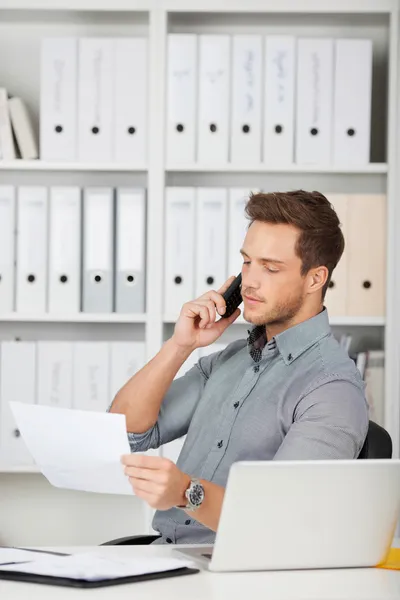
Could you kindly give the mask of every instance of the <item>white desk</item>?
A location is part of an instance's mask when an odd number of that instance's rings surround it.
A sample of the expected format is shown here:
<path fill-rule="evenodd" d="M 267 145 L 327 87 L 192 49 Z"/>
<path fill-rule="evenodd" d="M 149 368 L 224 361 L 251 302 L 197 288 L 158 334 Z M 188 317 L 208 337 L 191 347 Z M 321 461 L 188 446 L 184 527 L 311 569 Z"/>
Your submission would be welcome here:
<path fill-rule="evenodd" d="M 176 600 L 187 597 L 191 600 L 273 600 L 277 599 L 294 600 L 400 600 L 400 571 L 370 568 L 372 569 L 342 569 L 334 570 L 238 573 L 226 574 L 203 571 L 195 575 L 94 589 L 78 589 L 23 583 L 0 581 L 0 598 L 6 600 L 64 600 L 90 600 L 94 599 L 131 600 Z M 120 554 L 134 558 L 138 556 L 165 556 L 174 551 L 172 546 L 134 546 L 108 547 L 50 548 L 54 550 L 69 553 L 95 550 L 109 556 Z"/>

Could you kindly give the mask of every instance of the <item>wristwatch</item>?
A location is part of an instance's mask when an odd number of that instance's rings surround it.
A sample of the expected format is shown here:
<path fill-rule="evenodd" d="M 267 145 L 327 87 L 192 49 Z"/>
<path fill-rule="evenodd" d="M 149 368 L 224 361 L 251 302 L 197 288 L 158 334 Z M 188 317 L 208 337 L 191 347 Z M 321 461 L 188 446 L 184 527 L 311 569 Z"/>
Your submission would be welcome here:
<path fill-rule="evenodd" d="M 200 481 L 195 478 L 191 480 L 189 487 L 185 490 L 185 496 L 188 502 L 184 505 L 179 506 L 179 508 L 194 511 L 198 509 L 204 501 L 205 493 L 204 488 Z"/>

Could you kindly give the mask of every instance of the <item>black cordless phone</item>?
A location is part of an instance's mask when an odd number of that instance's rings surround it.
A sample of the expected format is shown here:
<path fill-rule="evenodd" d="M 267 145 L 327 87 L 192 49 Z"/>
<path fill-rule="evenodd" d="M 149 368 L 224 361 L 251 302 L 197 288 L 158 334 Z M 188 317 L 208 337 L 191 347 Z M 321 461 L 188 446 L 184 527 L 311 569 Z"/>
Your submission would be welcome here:
<path fill-rule="evenodd" d="M 223 295 L 226 303 L 226 312 L 220 318 L 227 318 L 231 316 L 243 301 L 241 294 L 241 288 L 242 276 L 243 275 L 239 274 L 228 288 Z"/>

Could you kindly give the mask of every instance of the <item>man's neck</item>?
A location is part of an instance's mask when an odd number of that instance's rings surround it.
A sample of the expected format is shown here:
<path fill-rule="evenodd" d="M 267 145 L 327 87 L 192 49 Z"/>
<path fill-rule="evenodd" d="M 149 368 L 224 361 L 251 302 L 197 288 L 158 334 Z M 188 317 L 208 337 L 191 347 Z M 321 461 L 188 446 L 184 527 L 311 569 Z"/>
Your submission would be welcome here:
<path fill-rule="evenodd" d="M 284 331 L 312 318 L 320 313 L 324 308 L 322 304 L 318 308 L 311 311 L 301 310 L 291 319 L 285 322 L 279 323 L 274 323 L 270 325 L 267 324 L 265 327 L 266 331 L 266 337 L 267 341 L 271 340 L 275 336 Z"/>

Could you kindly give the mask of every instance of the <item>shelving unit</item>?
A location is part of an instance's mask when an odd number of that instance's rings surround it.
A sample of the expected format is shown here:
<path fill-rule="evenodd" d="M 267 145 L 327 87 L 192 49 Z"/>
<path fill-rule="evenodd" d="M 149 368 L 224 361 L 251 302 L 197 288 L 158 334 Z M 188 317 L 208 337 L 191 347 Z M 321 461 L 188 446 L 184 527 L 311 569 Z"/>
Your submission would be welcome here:
<path fill-rule="evenodd" d="M 86 172 L 124 172 L 128 173 L 137 172 L 143 172 L 147 171 L 146 165 L 135 165 L 115 163 L 90 163 L 68 162 L 53 162 L 38 160 L 30 160 L 32 161 L 18 159 L 13 161 L 0 161 L 0 171 L 15 171 L 19 172 L 30 171 L 63 171 Z"/>
<path fill-rule="evenodd" d="M 9 466 L 0 464 L 0 474 L 40 474 L 41 472 L 38 466 L 34 465 L 28 466 Z"/>
<path fill-rule="evenodd" d="M 190 172 L 213 173 L 261 173 L 265 174 L 272 173 L 287 173 L 300 174 L 304 173 L 311 174 L 317 173 L 338 175 L 343 174 L 358 174 L 367 175 L 386 174 L 389 166 L 385 163 L 371 163 L 365 166 L 350 168 L 345 166 L 341 167 L 330 165 L 302 165 L 292 164 L 285 166 L 278 165 L 272 166 L 263 164 L 251 165 L 242 164 L 242 165 L 229 164 L 219 165 L 207 165 L 194 163 L 186 165 L 167 165 L 166 171 L 171 172 Z"/>
<path fill-rule="evenodd" d="M 47 314 L 21 314 L 16 312 L 4 315 L 0 315 L 0 324 L 7 322 L 32 323 L 100 323 L 113 324 L 121 323 L 126 324 L 147 323 L 147 314 L 125 314 L 113 313 L 109 314 L 93 313 L 59 314 L 45 313 Z"/>
<path fill-rule="evenodd" d="M 153 357 L 171 331 L 176 318 L 163 312 L 163 288 L 164 190 L 166 185 L 259 186 L 260 182 L 271 189 L 301 187 L 336 193 L 383 192 L 387 194 L 387 304 L 385 317 L 336 317 L 331 319 L 332 326 L 341 330 L 349 328 L 362 340 L 373 334 L 386 351 L 385 390 L 385 425 L 392 436 L 395 456 L 400 456 L 400 364 L 399 329 L 400 280 L 397 263 L 400 252 L 400 237 L 396 234 L 400 221 L 398 140 L 400 136 L 400 121 L 398 112 L 400 52 L 399 47 L 399 20 L 400 0 L 249 0 L 105 0 L 0 0 L 0 56 L 7 56 L 7 61 L 0 61 L 0 83 L 25 98 L 38 127 L 39 84 L 39 40 L 44 35 L 147 35 L 149 40 L 149 105 L 148 156 L 142 164 L 90 163 L 68 163 L 37 161 L 0 162 L 0 181 L 8 183 L 62 185 L 70 181 L 75 185 L 115 185 L 139 184 L 147 186 L 147 303 L 145 315 L 95 314 L 61 315 L 0 315 L 0 339 L 16 335 L 38 340 L 45 330 L 46 340 L 67 334 L 69 339 L 91 338 L 144 339 L 148 359 Z M 284 166 L 219 164 L 168 164 L 165 157 L 166 55 L 167 34 L 171 32 L 216 33 L 280 33 L 285 30 L 303 35 L 351 35 L 372 37 L 378 53 L 374 71 L 382 87 L 374 90 L 372 134 L 373 150 L 372 162 L 364 167 L 304 166 L 293 164 Z M 26 473 L 38 473 L 36 467 L 0 467 L 0 473 L 8 476 L 7 485 L 13 486 L 13 479 Z M 245 335 L 242 318 L 230 332 L 230 336 Z M 110 512 L 114 502 L 110 498 Z"/>

